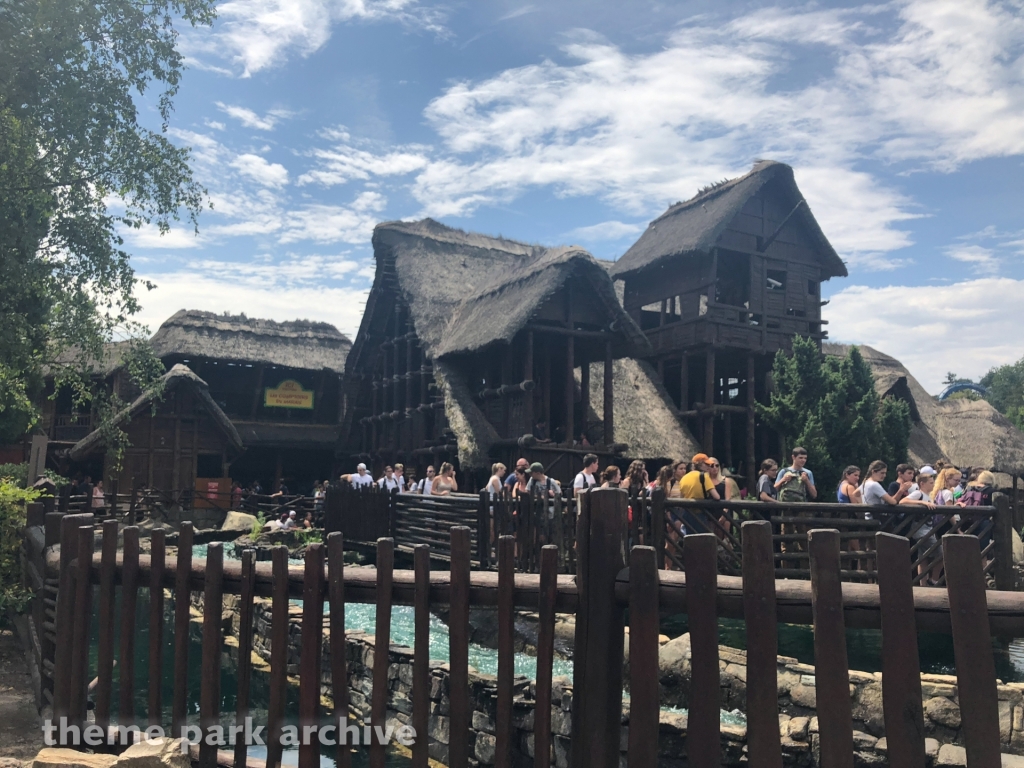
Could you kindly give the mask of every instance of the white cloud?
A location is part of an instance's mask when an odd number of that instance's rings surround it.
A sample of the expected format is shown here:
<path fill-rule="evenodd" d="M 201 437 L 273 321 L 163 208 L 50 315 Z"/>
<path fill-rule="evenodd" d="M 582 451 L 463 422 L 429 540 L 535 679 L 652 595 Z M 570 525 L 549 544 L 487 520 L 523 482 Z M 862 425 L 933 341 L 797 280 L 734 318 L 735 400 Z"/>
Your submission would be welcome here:
<path fill-rule="evenodd" d="M 342 206 L 322 204 L 312 204 L 288 213 L 284 230 L 279 239 L 280 243 L 285 244 L 306 240 L 321 243 L 339 242 L 354 243 L 367 243 L 378 220 L 378 213 L 384 208 L 386 201 L 380 193 L 372 192 L 362 192 L 350 206 Z"/>
<path fill-rule="evenodd" d="M 1005 278 L 983 278 L 948 285 L 921 287 L 892 286 L 881 288 L 851 286 L 834 295 L 825 312 L 831 338 L 836 341 L 862 343 L 898 358 L 929 391 L 936 393 L 941 390 L 943 377 L 951 370 L 963 376 L 977 378 L 994 366 L 1014 362 L 1022 357 L 1018 331 L 1024 322 L 1024 281 Z"/>
<path fill-rule="evenodd" d="M 346 183 L 351 180 L 368 180 L 374 177 L 400 176 L 423 169 L 428 165 L 430 148 L 420 145 L 410 145 L 387 149 L 380 154 L 353 146 L 353 139 L 343 127 L 323 132 L 323 136 L 337 142 L 329 149 L 314 149 L 311 154 L 318 162 L 317 167 L 299 177 L 298 183 L 302 185 L 311 183 L 326 186 L 332 186 Z"/>
<path fill-rule="evenodd" d="M 945 252 L 950 258 L 972 265 L 976 272 L 983 274 L 996 274 L 999 269 L 999 261 L 992 250 L 978 245 L 958 245 L 947 248 Z"/>
<path fill-rule="evenodd" d="M 156 225 L 145 225 L 138 229 L 129 229 L 125 231 L 125 236 L 133 246 L 141 248 L 166 249 L 188 249 L 200 247 L 204 243 L 204 239 L 196 234 L 193 230 L 180 227 L 173 227 L 165 233 L 161 233 Z"/>
<path fill-rule="evenodd" d="M 610 220 L 587 226 L 575 228 L 567 233 L 566 237 L 571 240 L 574 238 L 581 242 L 594 242 L 620 239 L 629 236 L 636 236 L 646 228 L 647 222 L 631 224 L 615 220 Z"/>
<path fill-rule="evenodd" d="M 236 169 L 244 176 L 266 187 L 282 187 L 288 184 L 288 171 L 283 165 L 269 162 L 265 158 L 252 154 L 241 154 L 234 159 L 231 164 Z"/>
<path fill-rule="evenodd" d="M 357 21 L 369 22 L 394 21 L 415 29 L 423 29 L 444 36 L 443 10 L 419 5 L 415 0 L 230 0 L 218 6 L 218 20 L 212 30 L 195 30 L 188 35 L 184 48 L 191 58 L 197 58 L 205 68 L 216 68 L 203 61 L 207 58 L 227 59 L 238 74 L 244 77 L 285 61 L 293 52 L 305 57 L 319 50 L 330 38 L 335 24 Z"/>
<path fill-rule="evenodd" d="M 262 117 L 251 109 L 235 105 L 228 105 L 218 101 L 216 105 L 223 112 L 242 123 L 246 127 L 264 131 L 272 131 L 281 120 L 294 116 L 293 112 L 283 109 L 272 109 L 266 115 Z"/>

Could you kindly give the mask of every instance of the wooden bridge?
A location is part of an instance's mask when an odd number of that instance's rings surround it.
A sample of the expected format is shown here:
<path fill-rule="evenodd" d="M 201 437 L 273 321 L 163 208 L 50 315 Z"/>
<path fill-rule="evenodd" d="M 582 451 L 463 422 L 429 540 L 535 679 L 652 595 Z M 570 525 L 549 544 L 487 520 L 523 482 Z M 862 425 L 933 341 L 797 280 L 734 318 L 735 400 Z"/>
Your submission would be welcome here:
<path fill-rule="evenodd" d="M 993 587 L 1011 590 L 1016 587 L 1012 555 L 1012 520 L 1008 497 L 997 493 L 992 507 L 949 507 L 932 510 L 915 506 L 883 507 L 829 503 L 767 503 L 752 501 L 699 501 L 665 497 L 663 491 L 629 493 L 624 537 L 631 543 L 653 546 L 658 567 L 683 570 L 682 539 L 675 527 L 681 523 L 689 533 L 714 533 L 717 542 L 716 561 L 719 574 L 739 576 L 743 569 L 743 522 L 764 521 L 770 524 L 775 578 L 810 579 L 810 558 L 805 542 L 810 529 L 831 527 L 839 532 L 842 581 L 877 582 L 878 574 L 875 534 L 882 532 L 909 537 L 912 563 L 906 574 L 915 585 L 924 585 L 933 573 L 939 586 L 944 585 L 943 550 L 936 536 L 922 535 L 926 524 L 943 533 L 978 535 L 985 575 Z M 487 493 L 438 496 L 390 493 L 374 488 L 364 490 L 336 487 L 328 492 L 325 510 L 325 530 L 344 533 L 347 541 L 373 544 L 381 537 L 392 537 L 398 550 L 411 553 L 417 545 L 428 544 L 434 557 L 449 558 L 448 530 L 455 524 L 469 528 L 473 564 L 484 569 L 497 566 L 497 542 L 504 534 L 514 536 L 516 570 L 537 573 L 544 545 L 556 546 L 558 569 L 560 573 L 576 573 L 578 504 L 572 497 L 511 496 L 507 491 L 492 499 Z"/>
<path fill-rule="evenodd" d="M 190 670 L 201 667 L 199 723 L 207 734 L 221 722 L 220 672 L 224 637 L 220 607 L 226 594 L 238 596 L 241 611 L 236 719 L 240 724 L 249 712 L 253 600 L 258 594 L 272 599 L 268 766 L 280 763 L 288 667 L 287 649 L 289 600 L 302 598 L 299 725 L 316 726 L 321 714 L 322 641 L 328 642 L 331 692 L 336 712 L 348 712 L 345 605 L 368 602 L 377 606 L 370 723 L 383 727 L 388 716 L 390 621 L 393 604 L 414 605 L 415 627 L 411 722 L 418 735 L 411 755 L 415 768 L 428 766 L 428 734 L 437 715 L 429 711 L 429 612 L 444 606 L 448 611 L 450 643 L 448 764 L 454 768 L 469 767 L 469 608 L 496 607 L 499 621 L 495 767 L 511 768 L 515 610 L 537 611 L 540 625 L 534 711 L 550 713 L 555 613 L 573 613 L 576 619 L 570 765 L 574 768 L 619 768 L 621 723 L 628 721 L 628 766 L 654 768 L 659 752 L 658 633 L 661 614 L 686 613 L 690 629 L 692 678 L 685 754 L 687 765 L 708 768 L 721 763 L 718 618 L 745 619 L 747 631 L 747 760 L 752 768 L 781 767 L 776 656 L 778 622 L 813 624 L 820 766 L 853 766 L 854 750 L 845 628 L 874 627 L 882 630 L 882 689 L 889 764 L 925 767 L 922 696 L 917 640 L 920 630 L 953 634 L 963 737 L 970 767 L 997 768 L 1000 764 L 1000 726 L 991 635 L 1024 636 L 1024 594 L 987 590 L 979 538 L 962 533 L 943 536 L 946 589 L 912 588 L 910 540 L 884 532 L 874 532 L 875 584 L 841 583 L 841 536 L 836 529 L 811 529 L 804 540 L 810 580 L 775 581 L 772 522 L 751 520 L 740 526 L 740 576 L 718 575 L 720 540 L 711 532 L 682 539 L 679 571 L 660 570 L 654 547 L 627 544 L 629 495 L 616 489 L 584 493 L 578 506 L 575 576 L 558 574 L 559 552 L 553 544 L 540 548 L 538 574 L 516 573 L 516 539 L 500 535 L 496 543 L 496 571 L 471 570 L 472 530 L 457 524 L 448 531 L 449 572 L 429 571 L 430 545 L 415 545 L 413 570 L 394 570 L 394 540 L 378 540 L 376 568 L 345 569 L 341 533 L 307 549 L 303 566 L 290 566 L 284 547 L 275 548 L 272 563 L 257 563 L 249 550 L 240 563 L 224 562 L 222 544 L 211 544 L 206 561 L 191 559 L 191 524 L 182 524 L 177 558 L 166 556 L 163 533 L 155 530 L 150 556 L 140 555 L 138 528 L 124 528 L 124 551 L 118 552 L 118 522 L 103 522 L 98 554 L 93 516 L 47 514 L 41 505 L 30 505 L 25 543 L 26 575 L 37 596 L 31 616 L 36 655 L 54 715 L 82 725 L 87 719 L 88 682 L 95 677 L 95 722 L 103 729 L 113 723 L 115 639 L 118 649 L 118 724 L 162 724 L 161 686 L 149 684 L 147 712 L 134 711 L 135 687 L 160 680 L 167 665 L 173 670 L 172 726 L 177 734 L 186 723 Z M 150 587 L 149 670 L 135 670 L 136 602 L 140 587 Z M 201 659 L 189 656 L 189 596 L 197 591 L 205 596 Z M 204 742 L 197 753 L 200 767 L 248 763 L 244 743 L 229 755 Z M 534 724 L 535 766 L 551 762 L 551 718 L 540 715 Z M 164 589 L 172 590 L 174 658 L 163 659 Z M 623 720 L 623 634 L 628 609 L 630 677 L 628 719 Z M 318 768 L 320 747 L 316 741 L 299 747 L 299 768 Z M 98 613 L 98 660 L 89 661 L 93 612 Z M 385 745 L 369 746 L 370 766 L 384 766 Z M 351 751 L 341 746 L 336 756 L 340 768 L 351 768 Z M 47 547 L 60 543 L 60 561 L 47 568 Z M 324 604 L 330 605 L 329 625 L 324 635 Z"/>

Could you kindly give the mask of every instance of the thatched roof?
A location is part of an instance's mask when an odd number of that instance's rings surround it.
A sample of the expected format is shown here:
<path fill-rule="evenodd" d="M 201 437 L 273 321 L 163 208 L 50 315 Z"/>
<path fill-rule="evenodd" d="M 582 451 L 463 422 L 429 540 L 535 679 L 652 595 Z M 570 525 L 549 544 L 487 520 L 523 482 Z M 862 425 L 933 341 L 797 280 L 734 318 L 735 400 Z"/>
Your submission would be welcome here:
<path fill-rule="evenodd" d="M 242 450 L 242 441 L 235 427 L 210 395 L 205 381 L 199 377 L 185 365 L 178 364 L 160 378 L 160 382 L 164 385 L 161 392 L 159 385 L 150 388 L 117 415 L 114 423 L 119 424 L 129 420 L 150 407 L 155 398 L 165 396 L 179 387 L 187 387 L 192 389 L 215 422 L 236 449 Z M 70 459 L 77 461 L 100 449 L 105 448 L 102 431 L 98 429 L 92 432 L 73 446 L 70 452 Z"/>
<path fill-rule="evenodd" d="M 500 436 L 476 404 L 472 394 L 462 374 L 454 367 L 441 360 L 435 360 L 433 366 L 435 381 L 444 399 L 445 411 L 449 426 L 456 437 L 460 467 L 465 468 L 483 468 L 490 467 L 492 461 L 489 456 L 490 447 Z"/>
<path fill-rule="evenodd" d="M 346 358 L 352 345 L 350 339 L 328 323 L 299 320 L 281 322 L 194 310 L 180 310 L 161 325 L 150 341 L 156 355 L 161 358 L 173 355 L 266 364 L 302 370 L 328 370 L 343 374 Z"/>
<path fill-rule="evenodd" d="M 638 240 L 615 264 L 611 271 L 613 278 L 620 279 L 674 256 L 694 254 L 708 254 L 724 230 L 750 199 L 770 183 L 775 182 L 778 191 L 791 199 L 794 206 L 804 197 L 797 186 L 790 166 L 772 161 L 758 161 L 746 175 L 714 186 L 699 193 L 691 199 L 674 205 L 652 222 Z M 795 219 L 801 221 L 817 245 L 822 268 L 822 280 L 847 275 L 846 267 L 825 236 L 806 203 L 796 211 Z"/>
<path fill-rule="evenodd" d="M 988 402 L 959 399 L 940 401 L 928 393 L 897 359 L 866 346 L 858 346 L 862 356 L 872 369 L 879 394 L 899 397 L 910 404 L 914 420 L 908 451 L 910 461 L 919 466 L 944 458 L 958 466 L 983 467 L 998 472 L 1020 475 L 1024 470 L 1024 435 Z M 825 343 L 822 350 L 827 354 L 844 357 L 849 351 L 849 345 Z"/>
<path fill-rule="evenodd" d="M 625 457 L 649 460 L 668 459 L 687 460 L 699 451 L 699 446 L 682 423 L 674 403 L 662 385 L 656 372 L 649 363 L 631 358 L 623 358 L 613 362 L 614 442 L 628 444 Z M 593 363 L 591 367 L 589 400 L 591 427 L 588 432 L 599 442 L 603 442 L 603 363 Z"/>
<path fill-rule="evenodd" d="M 570 275 L 584 278 L 592 295 L 604 305 L 617 328 L 622 331 L 629 345 L 643 349 L 649 345 L 645 336 L 621 307 L 607 273 L 587 251 L 574 247 L 548 248 L 454 229 L 429 219 L 413 222 L 387 222 L 375 227 L 373 242 L 378 265 L 378 279 L 391 280 L 391 273 L 397 276 L 397 288 L 409 306 L 417 336 L 433 359 L 453 354 L 477 351 L 493 343 L 509 343 L 541 305 L 566 283 Z"/>
<path fill-rule="evenodd" d="M 102 352 L 99 358 L 89 355 L 83 357 L 81 347 L 72 347 L 63 351 L 54 361 L 52 365 L 44 367 L 44 376 L 52 376 L 56 374 L 58 368 L 69 366 L 82 369 L 84 373 L 102 378 L 106 378 L 121 366 L 124 354 L 129 351 L 132 341 L 126 341 L 111 342 L 103 344 Z"/>

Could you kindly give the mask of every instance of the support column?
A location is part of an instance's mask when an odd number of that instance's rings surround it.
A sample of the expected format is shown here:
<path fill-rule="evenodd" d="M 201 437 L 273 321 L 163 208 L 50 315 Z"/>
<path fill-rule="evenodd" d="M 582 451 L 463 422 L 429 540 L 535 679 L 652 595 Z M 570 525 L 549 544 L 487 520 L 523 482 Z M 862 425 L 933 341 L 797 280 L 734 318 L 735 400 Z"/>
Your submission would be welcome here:
<path fill-rule="evenodd" d="M 604 375 L 603 388 L 604 402 L 603 406 L 604 422 L 604 443 L 609 446 L 614 443 L 613 384 L 613 362 L 611 341 L 607 341 L 605 345 Z"/>
<path fill-rule="evenodd" d="M 590 386 L 590 366 L 589 362 L 584 362 L 581 366 L 581 432 L 586 435 L 588 440 L 591 438 L 586 434 L 588 430 L 589 422 Z"/>
<path fill-rule="evenodd" d="M 280 490 L 283 479 L 283 455 L 281 449 L 276 450 L 275 477 L 273 489 L 275 493 Z"/>
<path fill-rule="evenodd" d="M 709 348 L 706 355 L 706 370 L 704 398 L 704 405 L 707 410 L 703 418 L 704 427 L 703 438 L 703 449 L 705 453 L 710 454 L 714 451 L 714 413 L 712 409 L 715 397 L 715 349 Z"/>
<path fill-rule="evenodd" d="M 755 479 L 758 469 L 756 464 L 755 447 L 755 392 L 756 370 L 754 354 L 750 353 L 747 357 L 747 379 L 746 396 L 747 416 L 746 427 L 745 456 L 747 484 L 748 493 L 753 492 Z"/>
<path fill-rule="evenodd" d="M 542 407 L 543 409 L 542 416 L 546 424 L 548 435 L 548 439 L 552 439 L 551 408 L 551 357 L 548 340 L 545 340 L 543 358 L 543 375 L 544 381 Z"/>
<path fill-rule="evenodd" d="M 567 341 L 566 361 L 565 402 L 565 423 L 566 443 L 571 446 L 574 440 L 575 424 L 574 416 L 575 396 L 575 389 L 574 370 L 575 366 L 574 355 L 574 337 L 568 336 Z"/>
<path fill-rule="evenodd" d="M 524 380 L 532 381 L 534 378 L 534 335 L 532 331 L 527 331 L 526 338 L 526 347 L 524 365 Z M 532 433 L 534 425 L 534 391 L 523 392 L 524 406 L 525 433 Z"/>
<path fill-rule="evenodd" d="M 680 411 L 684 411 L 689 410 L 690 403 L 689 392 L 689 382 L 688 355 L 684 352 L 681 357 L 680 386 Z"/>

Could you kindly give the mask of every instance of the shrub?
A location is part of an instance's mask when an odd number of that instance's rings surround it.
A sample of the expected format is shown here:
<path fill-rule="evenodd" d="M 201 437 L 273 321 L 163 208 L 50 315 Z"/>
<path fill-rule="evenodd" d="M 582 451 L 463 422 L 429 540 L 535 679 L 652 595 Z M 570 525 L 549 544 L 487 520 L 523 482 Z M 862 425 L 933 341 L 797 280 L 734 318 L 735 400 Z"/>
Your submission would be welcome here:
<path fill-rule="evenodd" d="M 24 610 L 32 596 L 31 592 L 22 585 L 20 558 L 22 532 L 26 524 L 26 503 L 35 500 L 40 495 L 38 491 L 23 489 L 19 484 L 3 478 L 0 482 L 0 619 L 10 610 L 17 612 Z"/>

